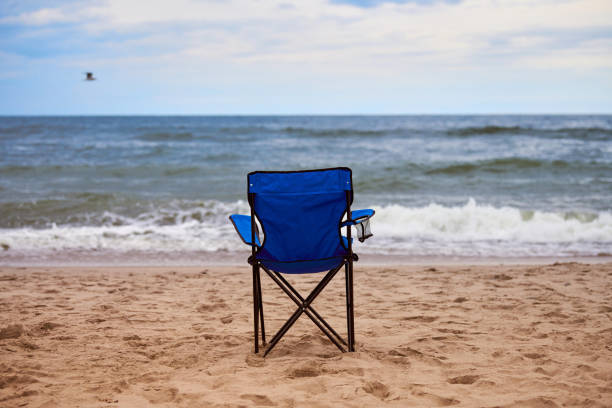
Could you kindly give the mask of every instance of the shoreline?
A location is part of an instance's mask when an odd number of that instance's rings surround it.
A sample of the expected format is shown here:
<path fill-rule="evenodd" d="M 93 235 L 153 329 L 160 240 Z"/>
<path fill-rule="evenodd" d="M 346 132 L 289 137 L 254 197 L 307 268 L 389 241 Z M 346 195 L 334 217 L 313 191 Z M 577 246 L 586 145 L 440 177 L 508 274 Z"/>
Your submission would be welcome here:
<path fill-rule="evenodd" d="M 144 254 L 140 253 L 135 255 L 117 254 L 111 252 L 95 254 L 89 253 L 64 251 L 52 257 L 44 256 L 39 258 L 31 256 L 7 256 L 8 254 L 0 252 L 0 268 L 5 267 L 111 267 L 115 268 L 124 267 L 196 267 L 200 266 L 213 267 L 219 267 L 242 266 L 246 265 L 251 252 L 209 252 L 162 254 Z M 483 256 L 412 256 L 406 255 L 362 253 L 355 251 L 359 256 L 359 260 L 355 265 L 372 266 L 382 265 L 387 266 L 416 266 L 425 265 L 442 266 L 465 265 L 539 265 L 559 263 L 576 263 L 599 264 L 612 263 L 612 255 L 607 254 L 594 256 L 509 256 L 505 257 Z"/>

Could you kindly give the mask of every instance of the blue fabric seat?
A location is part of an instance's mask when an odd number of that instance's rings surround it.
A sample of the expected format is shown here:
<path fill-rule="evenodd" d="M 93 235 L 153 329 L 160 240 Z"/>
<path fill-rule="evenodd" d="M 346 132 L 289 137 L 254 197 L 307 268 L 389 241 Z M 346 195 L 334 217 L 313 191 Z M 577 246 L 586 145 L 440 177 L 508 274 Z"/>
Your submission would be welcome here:
<path fill-rule="evenodd" d="M 334 168 L 332 169 L 281 172 L 260 171 L 249 173 L 247 179 L 247 191 L 251 212 L 251 216 L 234 214 L 229 217 L 243 242 L 252 247 L 252 254 L 248 261 L 253 267 L 254 282 L 255 330 L 260 317 L 262 325 L 262 338 L 265 342 L 259 271 L 260 267 L 289 294 L 296 292 L 280 274 L 301 274 L 328 271 L 326 285 L 340 268 L 344 265 L 347 282 L 347 298 L 352 296 L 352 263 L 357 258 L 352 249 L 351 227 L 364 222 L 374 215 L 374 210 L 349 210 L 353 200 L 352 173 L 349 168 Z M 309 303 L 303 308 L 312 320 L 315 316 Z M 294 300 L 300 306 L 304 306 L 305 300 L 298 295 Z M 352 341 L 351 324 L 348 324 L 349 341 Z M 258 350 L 258 333 L 255 337 L 255 349 Z M 326 322 L 319 321 L 314 324 L 326 326 Z M 266 353 L 277 343 L 272 342 Z M 353 350 L 353 343 L 349 343 L 349 351 Z M 341 228 L 347 228 L 344 237 Z M 352 299 L 349 313 L 352 317 Z M 324 333 L 333 340 L 329 332 Z M 261 237 L 258 224 L 261 228 Z"/>

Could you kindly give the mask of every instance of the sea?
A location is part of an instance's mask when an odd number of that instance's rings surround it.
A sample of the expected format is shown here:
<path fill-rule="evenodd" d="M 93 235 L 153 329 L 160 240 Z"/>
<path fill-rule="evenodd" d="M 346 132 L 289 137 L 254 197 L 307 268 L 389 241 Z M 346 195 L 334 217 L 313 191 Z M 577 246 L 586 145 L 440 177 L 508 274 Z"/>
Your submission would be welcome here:
<path fill-rule="evenodd" d="M 257 170 L 294 170 L 349 166 L 353 171 L 355 198 L 353 209 L 372 208 L 377 212 L 370 223 L 374 237 L 355 246 L 361 257 L 404 259 L 478 259 L 611 257 L 612 251 L 612 115 L 412 115 L 404 116 L 188 116 L 0 117 L 0 264 L 178 264 L 191 265 L 242 260 L 247 251 L 227 217 L 233 213 L 249 214 L 246 192 L 246 173 Z"/>

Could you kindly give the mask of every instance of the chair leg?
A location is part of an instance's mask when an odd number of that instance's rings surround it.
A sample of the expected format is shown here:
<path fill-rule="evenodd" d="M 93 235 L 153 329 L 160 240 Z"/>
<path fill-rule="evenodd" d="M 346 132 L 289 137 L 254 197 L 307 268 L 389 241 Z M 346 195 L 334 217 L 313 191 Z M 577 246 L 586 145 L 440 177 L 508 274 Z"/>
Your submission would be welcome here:
<path fill-rule="evenodd" d="M 262 292 L 261 284 L 260 269 L 259 265 L 257 265 L 257 280 L 258 294 L 259 316 L 261 323 L 261 333 L 262 343 L 264 347 L 266 344 L 265 328 L 264 319 L 263 307 Z"/>
<path fill-rule="evenodd" d="M 253 265 L 253 296 L 254 318 L 254 349 L 255 353 L 259 353 L 258 334 L 259 303 L 258 289 L 257 274 L 257 269 L 256 265 Z"/>
<path fill-rule="evenodd" d="M 346 295 L 346 312 L 347 324 L 348 342 L 348 346 L 349 352 L 352 351 L 352 340 L 351 317 L 350 311 L 351 307 L 350 292 L 349 285 L 350 287 L 349 271 L 348 260 L 345 265 L 345 273 Z"/>
<path fill-rule="evenodd" d="M 353 288 L 353 261 L 352 257 L 349 261 L 348 269 L 349 281 L 350 315 L 350 325 L 351 329 L 350 346 L 349 344 L 350 351 L 355 352 L 355 338 L 354 315 L 354 311 Z"/>

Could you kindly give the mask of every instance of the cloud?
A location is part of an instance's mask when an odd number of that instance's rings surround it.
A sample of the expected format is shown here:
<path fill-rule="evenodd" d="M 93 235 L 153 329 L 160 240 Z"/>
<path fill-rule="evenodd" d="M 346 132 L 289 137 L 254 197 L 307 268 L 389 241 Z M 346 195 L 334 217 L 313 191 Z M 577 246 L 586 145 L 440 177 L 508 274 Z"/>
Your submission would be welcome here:
<path fill-rule="evenodd" d="M 217 1 L 175 0 L 171 2 L 155 0 L 148 1 L 111 0 L 104 2 L 70 4 L 56 8 L 44 8 L 1 18 L 0 23 L 27 26 L 48 26 L 56 24 L 72 24 L 84 35 L 94 39 L 109 36 L 106 45 L 115 44 L 116 48 L 135 47 L 148 42 L 151 58 L 155 58 L 155 42 L 159 42 L 163 51 L 170 45 L 176 55 L 205 59 L 218 58 L 237 62 L 276 61 L 281 64 L 312 61 L 376 63 L 377 59 L 396 59 L 401 67 L 403 62 L 445 62 L 453 66 L 473 63 L 477 55 L 479 64 L 488 62 L 485 54 L 500 55 L 492 39 L 504 39 L 505 54 L 516 56 L 515 62 L 519 63 L 521 50 L 530 50 L 538 46 L 547 54 L 546 44 L 555 43 L 559 33 L 568 32 L 580 33 L 595 29 L 608 30 L 603 39 L 610 39 L 612 4 L 606 0 L 574 0 L 552 1 L 500 0 L 496 1 L 468 0 L 462 2 L 434 1 L 380 2 L 376 1 L 332 2 L 313 0 L 291 3 L 266 0 L 255 2 L 249 0 Z M 603 54 L 612 50 L 604 40 L 599 51 Z M 564 48 L 565 53 L 571 52 L 575 45 L 570 40 Z M 116 33 L 133 34 L 124 43 Z M 594 64 L 608 64 L 607 58 L 599 58 Z"/>
<path fill-rule="evenodd" d="M 341 88 L 359 86 L 392 89 L 395 83 L 452 83 L 457 77 L 477 83 L 517 75 L 539 78 L 549 72 L 558 72 L 560 78 L 570 75 L 588 76 L 589 72 L 609 72 L 612 68 L 612 3 L 608 0 L 411 0 L 407 1 L 343 0 L 259 0 L 172 0 L 137 1 L 133 0 L 67 1 L 52 8 L 39 2 L 26 7 L 0 8 L 0 53 L 22 56 L 30 65 L 59 66 L 79 70 L 91 69 L 112 71 L 138 81 L 144 71 L 154 81 L 178 84 L 181 80 L 208 88 L 215 84 L 240 84 L 244 90 L 250 80 L 268 84 L 325 83 Z M 9 78 L 18 72 L 12 63 Z"/>
<path fill-rule="evenodd" d="M 376 7 L 386 3 L 390 3 L 403 4 L 407 3 L 424 4 L 424 5 L 431 4 L 438 2 L 454 3 L 458 3 L 463 0 L 331 0 L 332 3 L 343 4 L 347 4 L 359 7 L 363 7 L 367 8 Z"/>
<path fill-rule="evenodd" d="M 0 22 L 5 23 L 19 23 L 27 25 L 43 25 L 60 22 L 76 21 L 63 14 L 61 10 L 45 8 L 33 12 L 25 13 L 12 17 L 3 18 Z"/>

